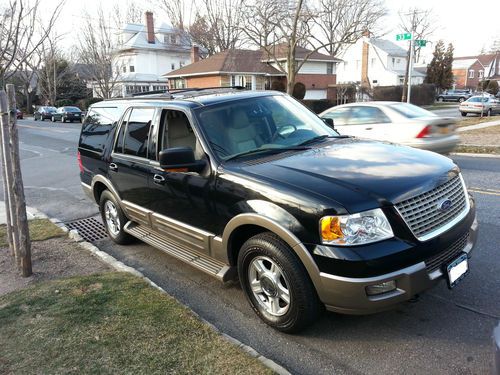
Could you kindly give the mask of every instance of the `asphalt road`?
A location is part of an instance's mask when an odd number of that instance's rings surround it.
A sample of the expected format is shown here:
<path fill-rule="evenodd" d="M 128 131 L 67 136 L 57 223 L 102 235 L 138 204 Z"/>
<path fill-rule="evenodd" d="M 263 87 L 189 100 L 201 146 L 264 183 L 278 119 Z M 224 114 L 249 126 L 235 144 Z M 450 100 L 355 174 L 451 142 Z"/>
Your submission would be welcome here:
<path fill-rule="evenodd" d="M 492 330 L 500 318 L 500 159 L 456 156 L 454 160 L 461 167 L 465 180 L 476 198 L 480 228 L 479 240 L 470 263 L 471 274 L 451 292 L 443 283 L 421 296 L 418 302 L 405 303 L 390 311 L 368 316 L 346 316 L 326 312 L 316 324 L 299 335 L 283 335 L 260 322 L 247 303 L 238 283 L 222 284 L 208 276 L 140 242 L 127 246 L 118 246 L 105 239 L 96 245 L 125 263 L 139 269 L 168 292 L 226 333 L 253 347 L 262 354 L 281 364 L 295 374 L 488 374 L 493 364 Z M 79 124 L 43 123 L 24 120 L 19 124 L 22 155 L 22 169 L 28 203 L 52 216 L 68 221 L 97 214 L 97 207 L 86 199 L 80 187 L 76 157 L 76 146 L 79 133 Z"/>
<path fill-rule="evenodd" d="M 439 109 L 431 110 L 434 113 L 439 116 L 446 117 L 451 117 L 458 118 L 462 117 L 458 109 L 458 104 L 454 105 L 455 104 L 450 104 L 449 107 Z"/>

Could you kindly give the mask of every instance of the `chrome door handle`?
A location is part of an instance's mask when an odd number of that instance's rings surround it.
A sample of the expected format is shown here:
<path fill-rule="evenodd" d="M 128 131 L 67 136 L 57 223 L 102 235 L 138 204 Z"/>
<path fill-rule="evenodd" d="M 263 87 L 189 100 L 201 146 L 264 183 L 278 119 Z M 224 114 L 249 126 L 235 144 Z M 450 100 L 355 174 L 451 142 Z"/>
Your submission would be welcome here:
<path fill-rule="evenodd" d="M 110 163 L 109 165 L 109 169 L 113 171 L 117 171 L 118 170 L 118 166 L 114 163 Z"/>
<path fill-rule="evenodd" d="M 154 183 L 159 184 L 160 184 L 160 185 L 165 183 L 165 179 L 162 175 L 156 174 L 155 174 L 153 178 Z"/>
<path fill-rule="evenodd" d="M 370 127 L 366 127 L 368 128 L 365 128 L 365 130 L 371 130 L 374 128 Z"/>

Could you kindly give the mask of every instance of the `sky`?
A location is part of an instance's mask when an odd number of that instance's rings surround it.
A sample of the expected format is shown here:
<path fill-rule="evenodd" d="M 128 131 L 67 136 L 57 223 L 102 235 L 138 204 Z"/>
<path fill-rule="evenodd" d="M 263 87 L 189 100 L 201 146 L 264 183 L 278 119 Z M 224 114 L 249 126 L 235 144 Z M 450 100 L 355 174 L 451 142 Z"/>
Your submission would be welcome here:
<path fill-rule="evenodd" d="M 476 3 L 470 0 L 385 0 L 388 14 L 381 24 L 385 25 L 385 39 L 395 41 L 395 35 L 400 32 L 398 28 L 399 20 L 398 13 L 412 7 L 431 9 L 434 17 L 436 30 L 430 38 L 431 43 L 425 48 L 424 53 L 428 56 L 432 55 L 433 46 L 439 39 L 443 39 L 445 44 L 452 43 L 455 48 L 455 56 L 465 56 L 479 54 L 482 48 L 488 48 L 494 39 L 500 39 L 500 0 L 482 0 Z M 60 19 L 56 27 L 57 32 L 65 35 L 64 40 L 68 43 L 75 43 L 77 39 L 78 25 L 78 16 L 82 14 L 85 9 L 89 10 L 95 9 L 100 2 L 104 10 L 110 11 L 115 3 L 126 4 L 125 0 L 66 0 Z M 158 7 L 153 5 L 153 0 L 143 0 L 138 3 L 147 7 L 155 13 L 155 19 L 159 19 Z M 47 12 L 54 8 L 59 0 L 43 0 L 42 3 Z"/>

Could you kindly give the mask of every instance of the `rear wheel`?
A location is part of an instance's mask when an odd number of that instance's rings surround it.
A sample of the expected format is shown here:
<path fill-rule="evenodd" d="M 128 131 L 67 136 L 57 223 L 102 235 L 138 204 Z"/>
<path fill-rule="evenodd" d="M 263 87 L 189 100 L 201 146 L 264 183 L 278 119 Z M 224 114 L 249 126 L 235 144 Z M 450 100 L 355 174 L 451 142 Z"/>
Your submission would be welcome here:
<path fill-rule="evenodd" d="M 490 109 L 492 108 L 488 109 L 487 114 L 487 116 L 491 116 L 492 114 L 492 109 Z"/>
<path fill-rule="evenodd" d="M 64 116 L 61 117 L 61 122 L 64 123 L 66 122 L 66 120 Z"/>
<path fill-rule="evenodd" d="M 281 331 L 289 333 L 298 331 L 311 324 L 317 319 L 321 311 L 321 305 L 313 285 L 303 265 L 287 244 L 275 234 L 267 232 L 255 236 L 246 241 L 240 251 L 238 258 L 238 269 L 240 281 L 247 298 L 256 314 L 267 324 Z"/>
<path fill-rule="evenodd" d="M 458 102 L 459 101 L 461 103 L 465 101 L 465 99 L 466 98 L 463 97 L 459 98 Z"/>
<path fill-rule="evenodd" d="M 110 237 L 113 241 L 119 244 L 127 244 L 133 241 L 133 237 L 124 231 L 123 227 L 126 223 L 128 221 L 114 196 L 106 189 L 102 194 L 100 200 L 100 210 L 103 222 Z"/>
<path fill-rule="evenodd" d="M 443 102 L 444 100 L 444 98 L 442 97 L 438 97 L 437 101 L 438 99 L 438 102 Z"/>
<path fill-rule="evenodd" d="M 464 117 L 468 116 L 467 115 L 467 113 L 465 112 L 461 112 L 461 115 Z"/>

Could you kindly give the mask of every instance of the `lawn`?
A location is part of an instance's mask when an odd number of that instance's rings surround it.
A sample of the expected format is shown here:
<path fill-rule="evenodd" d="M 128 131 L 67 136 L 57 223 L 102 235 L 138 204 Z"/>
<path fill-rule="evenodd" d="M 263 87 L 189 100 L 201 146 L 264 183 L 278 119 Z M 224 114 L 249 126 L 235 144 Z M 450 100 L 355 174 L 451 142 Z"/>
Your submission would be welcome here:
<path fill-rule="evenodd" d="M 457 121 L 457 126 L 459 127 L 471 125 L 474 125 L 486 122 L 496 121 L 500 120 L 500 116 L 483 116 L 483 117 L 476 115 L 468 115 L 467 117 L 463 117 Z"/>
<path fill-rule="evenodd" d="M 28 222 L 31 241 L 39 241 L 46 240 L 52 238 L 64 236 L 65 232 L 60 228 L 47 219 L 35 219 Z M 8 247 L 7 238 L 7 230 L 6 225 L 0 225 L 0 247 Z"/>
<path fill-rule="evenodd" d="M 272 372 L 258 361 L 224 339 L 175 300 L 148 285 L 143 280 L 125 273 L 116 272 L 45 282 L 0 297 L 0 373 L 27 374 L 35 373 L 48 374 L 268 374 Z"/>

